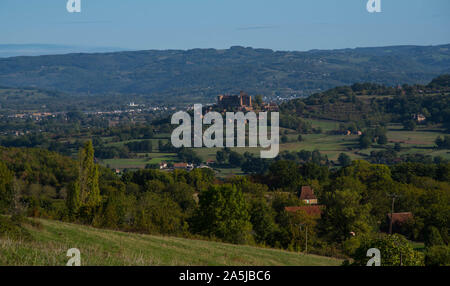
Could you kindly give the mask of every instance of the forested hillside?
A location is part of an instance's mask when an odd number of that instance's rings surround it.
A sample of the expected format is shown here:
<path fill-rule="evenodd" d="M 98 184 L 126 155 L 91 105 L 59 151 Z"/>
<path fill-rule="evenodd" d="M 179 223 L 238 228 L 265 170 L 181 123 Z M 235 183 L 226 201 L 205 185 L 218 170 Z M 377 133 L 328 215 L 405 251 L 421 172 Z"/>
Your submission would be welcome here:
<path fill-rule="evenodd" d="M 354 122 L 360 128 L 376 124 L 402 123 L 409 129 L 414 129 L 411 124 L 415 125 L 418 121 L 418 116 L 423 116 L 423 120 L 430 124 L 441 124 L 445 127 L 450 128 L 450 74 L 439 76 L 426 85 L 415 84 L 393 87 L 370 83 L 357 83 L 350 86 L 341 86 L 319 93 L 314 94 L 306 99 L 297 99 L 289 101 L 281 105 L 282 125 L 293 128 L 305 128 L 298 119 L 298 117 L 306 117 L 333 120 L 343 122 Z"/>
<path fill-rule="evenodd" d="M 449 72 L 450 62 L 450 44 L 440 46 L 405 46 L 335 50 L 314 50 L 306 52 L 284 52 L 261 49 L 235 47 L 225 50 L 206 49 L 182 50 L 124 52 L 97 54 L 76 54 L 30 57 L 17 57 L 0 59 L 0 84 L 12 87 L 36 87 L 61 91 L 73 94 L 105 95 L 142 95 L 158 101 L 175 102 L 214 101 L 217 94 L 244 90 L 251 94 L 262 94 L 266 96 L 301 96 L 339 86 L 362 82 L 370 82 L 388 85 L 426 83 L 439 74 Z"/>

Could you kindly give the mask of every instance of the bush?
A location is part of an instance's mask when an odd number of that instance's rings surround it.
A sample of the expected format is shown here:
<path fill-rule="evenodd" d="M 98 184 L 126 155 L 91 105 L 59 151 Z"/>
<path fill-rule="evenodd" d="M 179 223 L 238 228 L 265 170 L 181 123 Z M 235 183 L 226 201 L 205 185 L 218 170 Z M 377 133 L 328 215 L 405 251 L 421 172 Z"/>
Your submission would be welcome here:
<path fill-rule="evenodd" d="M 433 246 L 427 249 L 427 250 L 425 254 L 425 265 L 428 266 L 450 266 L 450 247 L 448 246 L 443 245 L 439 245 L 437 246 Z"/>
<path fill-rule="evenodd" d="M 350 166 L 352 162 L 351 157 L 344 153 L 341 153 L 339 156 L 338 160 L 340 165 L 343 167 L 345 167 Z"/>
<path fill-rule="evenodd" d="M 0 216 L 0 237 L 3 237 L 8 238 L 14 240 L 32 240 L 32 237 L 29 231 L 22 227 L 21 223 L 22 225 L 23 218 L 18 218 L 18 217 L 14 219 Z"/>
<path fill-rule="evenodd" d="M 444 242 L 441 236 L 439 231 L 436 227 L 432 226 L 430 227 L 429 227 L 427 233 L 426 231 L 425 240 L 425 245 L 428 247 L 440 245 L 444 245 Z"/>
<path fill-rule="evenodd" d="M 372 248 L 376 248 L 380 250 L 381 254 L 381 266 L 422 266 L 424 262 L 423 254 L 414 250 L 408 241 L 403 236 L 396 234 L 392 235 L 383 235 L 373 238 L 366 239 L 362 242 L 360 247 L 357 249 L 352 257 L 354 260 L 354 265 L 365 266 L 367 262 L 370 258 L 367 255 L 367 251 Z"/>
<path fill-rule="evenodd" d="M 415 121 L 411 120 L 407 120 L 409 121 L 405 121 L 403 124 L 404 129 L 408 131 L 414 131 L 416 129 L 416 125 Z"/>

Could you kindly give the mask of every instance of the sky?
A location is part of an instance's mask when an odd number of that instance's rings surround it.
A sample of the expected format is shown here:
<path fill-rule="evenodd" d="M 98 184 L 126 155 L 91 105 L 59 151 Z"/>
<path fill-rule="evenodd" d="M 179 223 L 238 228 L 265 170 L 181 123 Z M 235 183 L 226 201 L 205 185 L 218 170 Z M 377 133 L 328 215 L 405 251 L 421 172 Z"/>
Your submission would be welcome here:
<path fill-rule="evenodd" d="M 450 0 L 381 0 L 382 13 L 369 13 L 366 8 L 367 0 L 81 0 L 81 13 L 68 13 L 66 6 L 67 0 L 0 0 L 0 44 L 53 44 L 64 45 L 114 47 L 133 50 L 156 49 L 227 48 L 235 45 L 258 48 L 267 48 L 277 50 L 291 50 L 329 49 L 397 45 L 433 45 L 450 43 Z"/>

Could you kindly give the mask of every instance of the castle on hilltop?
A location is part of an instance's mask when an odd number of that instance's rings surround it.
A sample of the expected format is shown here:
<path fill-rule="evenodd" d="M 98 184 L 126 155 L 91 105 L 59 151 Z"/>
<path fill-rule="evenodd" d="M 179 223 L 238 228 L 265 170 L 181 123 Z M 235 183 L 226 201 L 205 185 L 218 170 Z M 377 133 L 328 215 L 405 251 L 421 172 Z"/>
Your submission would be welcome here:
<path fill-rule="evenodd" d="M 238 95 L 219 95 L 218 98 L 218 107 L 225 110 L 236 109 L 247 111 L 249 111 L 253 109 L 252 104 L 252 97 L 248 95 L 248 94 L 244 92 L 240 92 L 240 94 Z"/>
<path fill-rule="evenodd" d="M 217 98 L 217 107 L 222 111 L 241 111 L 245 112 L 252 111 L 258 112 L 262 111 L 267 112 L 276 112 L 280 110 L 277 104 L 273 102 L 268 103 L 260 102 L 256 101 L 254 105 L 252 103 L 252 96 L 249 96 L 246 92 L 241 91 L 239 95 L 219 95 Z"/>

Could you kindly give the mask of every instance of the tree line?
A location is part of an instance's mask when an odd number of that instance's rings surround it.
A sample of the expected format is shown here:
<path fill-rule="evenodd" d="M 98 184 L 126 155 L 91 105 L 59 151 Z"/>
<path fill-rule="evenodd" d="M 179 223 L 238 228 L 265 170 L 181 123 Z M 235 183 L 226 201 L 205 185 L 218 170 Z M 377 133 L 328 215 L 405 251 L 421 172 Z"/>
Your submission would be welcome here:
<path fill-rule="evenodd" d="M 339 169 L 333 169 L 312 161 L 302 162 L 285 158 L 271 162 L 266 171 L 256 174 L 219 180 L 211 169 L 195 169 L 190 172 L 179 170 L 168 172 L 150 169 L 126 172 L 120 177 L 108 169 L 94 164 L 94 145 L 89 140 L 82 147 L 75 161 L 45 150 L 5 148 L 0 148 L 0 198 L 2 213 L 8 214 L 19 213 L 24 216 L 39 217 L 82 223 L 96 227 L 155 234 L 173 235 L 183 237 L 209 239 L 240 244 L 249 244 L 280 248 L 295 251 L 305 251 L 305 230 L 307 225 L 308 239 L 308 251 L 316 254 L 354 259 L 354 263 L 362 263 L 361 253 L 366 248 L 373 245 L 392 250 L 392 259 L 386 262 L 396 266 L 398 251 L 402 252 L 404 265 L 448 264 L 448 238 L 450 195 L 450 164 L 403 163 L 391 166 L 360 161 L 354 161 Z M 285 208 L 305 205 L 299 198 L 301 187 L 307 185 L 313 187 L 323 213 L 320 217 L 314 217 L 303 211 L 287 212 Z M 391 210 L 391 194 L 396 194 L 395 212 L 413 212 L 413 219 L 402 226 L 395 237 L 383 234 L 386 224 L 386 216 Z M 407 239 L 424 242 L 427 248 L 423 253 L 413 250 Z"/>

